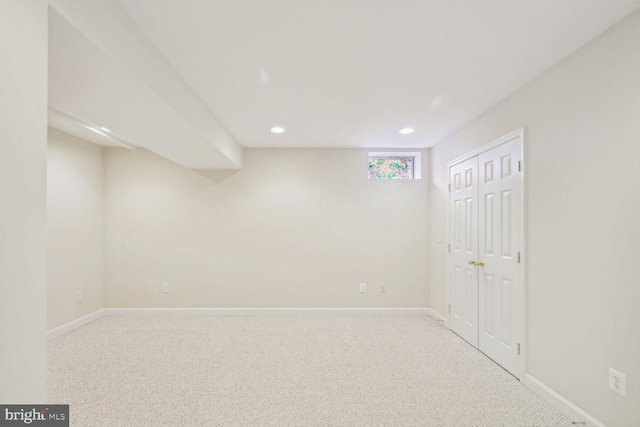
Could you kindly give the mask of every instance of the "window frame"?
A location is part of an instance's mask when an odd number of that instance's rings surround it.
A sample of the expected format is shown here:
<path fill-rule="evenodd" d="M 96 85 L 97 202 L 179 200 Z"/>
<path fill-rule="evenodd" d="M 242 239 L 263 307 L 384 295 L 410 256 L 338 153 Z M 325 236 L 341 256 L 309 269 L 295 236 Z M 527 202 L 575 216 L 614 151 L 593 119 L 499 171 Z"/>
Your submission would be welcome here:
<path fill-rule="evenodd" d="M 388 152 L 369 152 L 367 160 L 367 176 L 368 180 L 383 181 L 406 181 L 423 179 L 422 178 L 421 152 L 400 152 L 396 151 L 392 152 Z M 409 158 L 413 159 L 413 179 L 383 179 L 371 178 L 369 175 L 369 163 L 371 159 L 407 159 Z"/>

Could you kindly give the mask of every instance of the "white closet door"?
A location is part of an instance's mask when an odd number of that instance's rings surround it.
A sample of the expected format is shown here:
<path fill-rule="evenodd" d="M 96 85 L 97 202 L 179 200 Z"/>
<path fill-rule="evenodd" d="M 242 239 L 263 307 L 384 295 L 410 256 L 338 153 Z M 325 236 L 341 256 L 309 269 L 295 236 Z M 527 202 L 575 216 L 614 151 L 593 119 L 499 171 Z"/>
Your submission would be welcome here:
<path fill-rule="evenodd" d="M 521 157 L 519 139 L 504 144 L 479 155 L 478 205 L 479 209 L 479 260 L 485 264 L 479 268 L 479 349 L 514 375 L 519 376 L 519 354 L 521 307 L 521 281 L 518 255 L 521 247 L 521 174 L 518 167 Z"/>
<path fill-rule="evenodd" d="M 450 193 L 450 230 L 451 242 L 450 265 L 450 326 L 452 330 L 474 346 L 478 347 L 478 268 L 468 263 L 472 260 L 478 260 L 478 252 L 478 157 L 451 166 L 449 180 L 451 186 Z"/>

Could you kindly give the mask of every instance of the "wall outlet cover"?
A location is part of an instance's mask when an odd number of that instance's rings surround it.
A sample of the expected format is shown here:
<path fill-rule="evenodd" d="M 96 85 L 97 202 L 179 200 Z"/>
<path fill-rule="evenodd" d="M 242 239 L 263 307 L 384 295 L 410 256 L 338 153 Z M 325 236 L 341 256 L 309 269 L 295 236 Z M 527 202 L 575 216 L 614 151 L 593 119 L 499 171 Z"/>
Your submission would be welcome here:
<path fill-rule="evenodd" d="M 622 395 L 620 396 L 626 397 L 626 375 L 610 367 L 609 372 L 609 388 L 616 393 Z"/>

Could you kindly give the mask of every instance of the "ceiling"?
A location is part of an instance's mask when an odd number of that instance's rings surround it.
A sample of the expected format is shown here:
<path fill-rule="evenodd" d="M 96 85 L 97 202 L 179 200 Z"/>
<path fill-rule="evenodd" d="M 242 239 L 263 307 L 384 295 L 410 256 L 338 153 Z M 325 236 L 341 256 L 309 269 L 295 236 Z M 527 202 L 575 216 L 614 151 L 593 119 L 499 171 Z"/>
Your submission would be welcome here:
<path fill-rule="evenodd" d="M 186 1 L 118 0 L 121 4 L 240 143 L 246 147 L 430 147 L 475 118 L 543 71 L 578 48 L 640 5 L 640 1 L 620 0 L 456 0 L 270 0 L 190 0 Z M 274 125 L 285 127 L 286 133 L 271 136 L 268 131 Z M 398 130 L 405 127 L 415 128 L 413 135 L 399 135 Z"/>
<path fill-rule="evenodd" d="M 241 168 L 243 147 L 320 147 L 423 148 L 435 145 L 640 6 L 640 0 L 394 0 L 272 0 L 268 1 L 246 0 L 48 0 L 53 10 L 50 26 L 50 107 L 64 118 L 70 117 L 114 131 L 114 143 L 147 148 L 190 168 Z M 416 131 L 405 136 L 397 131 L 408 126 Z M 275 125 L 287 129 L 279 135 L 269 131 Z"/>

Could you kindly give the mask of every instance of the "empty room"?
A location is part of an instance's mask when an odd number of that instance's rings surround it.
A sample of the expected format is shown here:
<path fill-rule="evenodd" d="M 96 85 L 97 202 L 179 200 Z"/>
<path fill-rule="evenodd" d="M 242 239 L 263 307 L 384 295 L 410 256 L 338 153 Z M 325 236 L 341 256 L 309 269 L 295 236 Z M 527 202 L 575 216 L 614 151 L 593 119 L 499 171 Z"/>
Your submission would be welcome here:
<path fill-rule="evenodd" d="M 640 0 L 394 0 L 182 0 L 0 0 L 0 425 L 60 426 L 399 427 L 435 426 L 640 427 L 640 274 L 640 81 Z"/>

